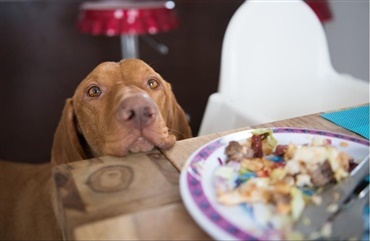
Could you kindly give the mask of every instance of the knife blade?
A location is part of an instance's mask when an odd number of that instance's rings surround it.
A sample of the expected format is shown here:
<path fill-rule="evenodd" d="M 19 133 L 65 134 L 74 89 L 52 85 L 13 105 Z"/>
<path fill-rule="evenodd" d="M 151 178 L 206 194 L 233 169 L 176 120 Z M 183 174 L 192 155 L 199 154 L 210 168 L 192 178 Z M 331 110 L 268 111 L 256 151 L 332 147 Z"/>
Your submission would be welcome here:
<path fill-rule="evenodd" d="M 363 161 L 359 163 L 357 167 L 353 170 L 348 178 L 336 184 L 327 186 L 323 190 L 319 195 L 321 196 L 321 203 L 317 205 L 312 203 L 308 204 L 303 212 L 301 216 L 294 225 L 294 229 L 300 233 L 305 237 L 308 238 L 319 230 L 330 217 L 331 217 L 353 192 L 356 187 L 365 177 L 369 172 L 369 155 Z"/>

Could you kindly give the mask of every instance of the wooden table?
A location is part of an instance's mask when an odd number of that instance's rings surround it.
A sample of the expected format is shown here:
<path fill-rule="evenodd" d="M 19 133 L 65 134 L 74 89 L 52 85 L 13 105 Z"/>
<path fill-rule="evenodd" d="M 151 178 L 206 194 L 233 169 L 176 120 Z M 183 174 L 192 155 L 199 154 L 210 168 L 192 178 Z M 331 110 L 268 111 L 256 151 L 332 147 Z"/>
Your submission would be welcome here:
<path fill-rule="evenodd" d="M 211 240 L 210 236 L 201 229 L 190 216 L 182 202 L 179 190 L 179 174 L 189 155 L 201 146 L 216 138 L 242 130 L 267 127 L 290 127 L 320 129 L 363 138 L 334 124 L 322 118 L 317 114 L 305 116 L 259 125 L 178 141 L 171 150 L 154 150 L 148 153 L 132 154 L 125 158 L 103 157 L 66 164 L 55 167 L 53 171 L 58 197 L 59 212 L 61 217 L 63 234 L 66 240 L 117 240 L 132 239 L 170 240 L 174 239 L 183 240 Z"/>

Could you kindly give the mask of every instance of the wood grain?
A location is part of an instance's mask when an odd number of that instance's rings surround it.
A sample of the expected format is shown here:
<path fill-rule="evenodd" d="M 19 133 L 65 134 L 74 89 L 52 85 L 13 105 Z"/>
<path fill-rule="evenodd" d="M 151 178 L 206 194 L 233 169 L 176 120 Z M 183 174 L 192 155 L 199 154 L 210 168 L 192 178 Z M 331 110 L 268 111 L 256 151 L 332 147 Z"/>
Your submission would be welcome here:
<path fill-rule="evenodd" d="M 165 158 L 157 149 L 149 153 L 143 154 L 134 154 L 124 158 L 105 157 L 81 161 L 59 166 L 54 169 L 53 173 L 57 189 L 60 210 L 63 222 L 63 229 L 66 235 L 70 239 L 74 239 L 73 230 L 78 226 L 120 215 L 126 215 L 146 209 L 181 201 L 178 186 L 178 179 L 179 173 Z M 105 239 L 104 235 L 96 238 Z"/>
<path fill-rule="evenodd" d="M 81 226 L 76 229 L 74 237 L 78 240 L 95 240 L 102 238 L 105 240 L 210 240 L 211 238 L 202 230 L 197 226 L 189 215 L 182 202 L 177 202 L 155 208 L 148 209 L 111 218 L 98 221 Z"/>
<path fill-rule="evenodd" d="M 174 147 L 169 150 L 161 150 L 161 151 L 166 157 L 177 169 L 179 171 L 181 170 L 185 162 L 191 153 L 192 154 L 197 149 L 203 145 L 213 140 L 214 139 L 218 138 L 221 136 L 218 134 L 212 134 L 210 135 L 202 136 L 194 138 L 187 139 L 180 141 L 177 142 Z"/>

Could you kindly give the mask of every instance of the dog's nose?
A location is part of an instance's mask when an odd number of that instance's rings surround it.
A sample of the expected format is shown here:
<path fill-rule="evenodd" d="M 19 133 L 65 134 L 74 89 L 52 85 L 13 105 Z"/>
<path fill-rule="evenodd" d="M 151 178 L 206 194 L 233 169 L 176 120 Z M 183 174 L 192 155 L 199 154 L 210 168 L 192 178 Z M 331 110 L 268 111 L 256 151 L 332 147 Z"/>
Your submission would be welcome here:
<path fill-rule="evenodd" d="M 119 106 L 117 113 L 117 118 L 122 121 L 126 124 L 131 126 L 134 128 L 141 129 L 149 125 L 154 122 L 155 118 L 157 115 L 157 109 L 154 103 L 149 96 L 142 94 L 137 94 L 124 98 Z"/>

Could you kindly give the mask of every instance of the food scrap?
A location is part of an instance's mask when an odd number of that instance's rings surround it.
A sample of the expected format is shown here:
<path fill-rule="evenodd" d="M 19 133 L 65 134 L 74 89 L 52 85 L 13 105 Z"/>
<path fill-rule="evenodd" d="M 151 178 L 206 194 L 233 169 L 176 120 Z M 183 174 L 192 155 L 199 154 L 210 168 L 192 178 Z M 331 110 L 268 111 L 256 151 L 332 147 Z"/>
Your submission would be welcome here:
<path fill-rule="evenodd" d="M 264 208 L 264 212 L 255 212 L 258 217 L 259 222 L 269 228 L 284 229 L 292 227 L 286 224 L 293 222 L 299 218 L 308 202 L 321 203 L 320 197 L 315 194 L 316 190 L 330 183 L 339 182 L 349 176 L 351 164 L 353 160 L 350 156 L 331 145 L 331 142 L 326 139 L 315 138 L 309 143 L 302 145 L 291 143 L 282 145 L 274 138 L 272 130 L 261 129 L 252 132 L 252 136 L 242 143 L 232 140 L 225 149 L 226 162 L 215 170 L 214 177 L 214 183 L 218 202 L 225 205 L 234 205 L 245 204 L 261 210 L 261 203 Z"/>

